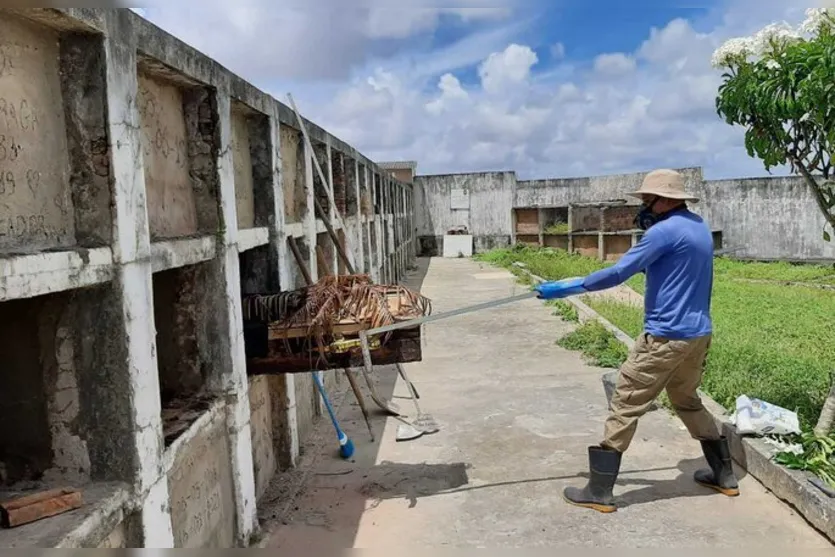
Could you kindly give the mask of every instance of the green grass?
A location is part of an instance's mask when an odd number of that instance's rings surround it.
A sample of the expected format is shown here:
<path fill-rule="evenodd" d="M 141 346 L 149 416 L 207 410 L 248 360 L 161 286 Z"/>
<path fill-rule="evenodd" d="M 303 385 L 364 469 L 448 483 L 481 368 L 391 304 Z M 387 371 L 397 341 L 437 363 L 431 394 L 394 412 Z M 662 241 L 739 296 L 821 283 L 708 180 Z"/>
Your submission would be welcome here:
<path fill-rule="evenodd" d="M 558 222 L 560 223 L 555 223 L 549 226 L 542 231 L 546 234 L 568 234 L 570 230 L 569 224 Z"/>
<path fill-rule="evenodd" d="M 626 359 L 628 350 L 613 334 L 596 321 L 588 321 L 572 332 L 557 340 L 558 345 L 569 350 L 581 351 L 589 363 L 598 367 L 611 368 L 618 368 Z"/>
<path fill-rule="evenodd" d="M 571 304 L 563 300 L 553 300 L 546 302 L 546 305 L 554 308 L 553 314 L 568 322 L 579 322 L 579 316 L 576 308 Z"/>
<path fill-rule="evenodd" d="M 832 266 L 816 265 L 801 265 L 782 262 L 767 263 L 757 262 L 746 262 L 736 261 L 726 258 L 716 258 L 715 263 L 715 274 L 717 278 L 743 280 L 779 281 L 784 282 L 805 282 L 813 284 L 824 284 L 835 285 L 835 270 Z"/>
<path fill-rule="evenodd" d="M 797 412 L 804 430 L 814 426 L 829 389 L 830 373 L 835 367 L 835 296 L 831 290 L 808 287 L 748 282 L 748 279 L 818 283 L 826 282 L 832 267 L 791 265 L 783 263 L 744 263 L 718 258 L 716 262 L 715 285 L 713 302 L 714 336 L 702 389 L 729 410 L 734 408 L 736 398 L 742 394 L 768 401 Z M 482 256 L 482 260 L 506 267 L 517 261 L 525 263 L 531 272 L 549 280 L 585 275 L 606 265 L 598 261 L 560 251 L 525 247 L 495 251 Z M 619 352 L 604 334 L 611 335 L 601 327 L 586 325 L 560 341 L 565 347 L 584 351 L 602 367 L 617 367 L 624 352 Z M 642 331 L 643 309 L 612 301 L 588 298 L 587 303 L 612 323 L 634 338 Z M 627 284 L 643 293 L 643 275 L 636 275 Z"/>

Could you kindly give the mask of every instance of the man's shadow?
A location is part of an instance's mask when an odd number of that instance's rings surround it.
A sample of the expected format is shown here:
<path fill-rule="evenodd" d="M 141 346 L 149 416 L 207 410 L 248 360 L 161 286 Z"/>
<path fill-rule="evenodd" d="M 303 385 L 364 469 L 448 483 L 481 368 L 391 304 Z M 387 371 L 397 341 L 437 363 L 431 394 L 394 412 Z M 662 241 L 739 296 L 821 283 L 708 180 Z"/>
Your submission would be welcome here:
<path fill-rule="evenodd" d="M 721 496 L 714 490 L 696 483 L 692 476 L 698 469 L 709 469 L 704 458 L 694 458 L 680 461 L 676 467 L 680 472 L 676 478 L 667 480 L 650 480 L 635 476 L 627 470 L 623 470 L 616 483 L 615 494 L 615 500 L 618 507 L 622 509 L 632 506 L 650 503 L 658 501 L 692 497 Z M 742 480 L 747 473 L 734 463 L 734 471 L 738 481 Z M 620 493 L 618 487 L 631 487 L 636 485 L 645 487 L 627 492 Z M 588 478 L 587 472 L 580 475 Z"/>

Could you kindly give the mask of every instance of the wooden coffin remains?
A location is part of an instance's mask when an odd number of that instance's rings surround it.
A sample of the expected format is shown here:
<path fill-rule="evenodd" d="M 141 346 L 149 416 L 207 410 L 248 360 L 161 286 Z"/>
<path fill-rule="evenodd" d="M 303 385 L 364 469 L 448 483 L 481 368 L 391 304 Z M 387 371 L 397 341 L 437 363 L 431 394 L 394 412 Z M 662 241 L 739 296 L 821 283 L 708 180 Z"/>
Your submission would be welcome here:
<path fill-rule="evenodd" d="M 428 314 L 430 310 L 429 300 L 401 286 L 372 285 L 363 275 L 343 277 L 326 277 L 314 286 L 287 293 L 255 297 L 249 296 L 244 299 L 244 335 L 248 375 L 269 375 L 331 370 L 362 366 L 364 361 L 358 332 L 391 323 L 406 321 Z M 379 365 L 414 362 L 422 360 L 420 325 L 368 338 L 372 364 Z M 329 292 L 331 296 L 322 296 L 321 291 Z M 308 305 L 306 309 L 299 309 L 303 303 Z M 272 304 L 272 311 L 265 310 Z"/>

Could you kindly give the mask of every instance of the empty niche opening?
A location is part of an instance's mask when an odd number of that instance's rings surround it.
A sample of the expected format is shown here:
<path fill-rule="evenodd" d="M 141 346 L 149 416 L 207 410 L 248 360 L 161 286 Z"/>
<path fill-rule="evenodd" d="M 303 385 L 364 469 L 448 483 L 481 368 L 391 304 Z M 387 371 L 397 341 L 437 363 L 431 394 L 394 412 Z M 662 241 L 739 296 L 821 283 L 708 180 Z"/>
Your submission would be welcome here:
<path fill-rule="evenodd" d="M 543 232 L 550 235 L 567 234 L 569 231 L 568 216 L 568 207 L 558 207 L 554 208 L 542 209 L 543 223 L 542 221 Z"/>
<path fill-rule="evenodd" d="M 216 233 L 219 224 L 217 159 L 219 151 L 218 113 L 215 93 L 208 88 L 189 81 L 152 59 L 141 57 L 138 74 L 138 93 L 137 102 L 140 115 L 141 132 L 150 234 L 152 241 L 196 236 Z"/>
<path fill-rule="evenodd" d="M 269 222 L 269 208 L 272 204 L 272 191 L 271 158 L 272 144 L 269 137 L 269 118 L 240 102 L 233 102 L 231 111 L 232 131 L 231 143 L 235 180 L 235 189 L 238 229 L 245 229 L 268 226 Z"/>
<path fill-rule="evenodd" d="M 265 245 L 239 253 L 239 265 L 245 350 L 247 358 L 267 356 L 267 335 L 266 324 L 258 304 L 266 297 L 280 294 L 280 287 L 278 273 L 278 265 L 271 256 L 269 247 Z"/>
<path fill-rule="evenodd" d="M 219 286 L 212 281 L 214 261 L 160 272 L 153 275 L 154 316 L 157 331 L 156 340 L 163 427 L 165 446 L 169 446 L 209 409 L 214 398 L 210 389 L 210 381 L 218 376 L 224 363 L 218 355 L 219 341 L 213 335 L 215 321 L 223 318 L 213 301 L 216 297 L 220 297 Z"/>
<path fill-rule="evenodd" d="M 381 176 L 376 173 L 371 174 L 373 178 L 374 196 L 375 201 L 374 204 L 375 214 L 378 215 L 382 214 L 382 197 Z"/>
<path fill-rule="evenodd" d="M 0 253 L 12 254 L 75 246 L 90 248 L 108 245 L 111 232 L 108 144 L 104 98 L 105 70 L 101 36 L 58 31 L 30 20 L 5 13 L 0 21 L 0 204 L 5 208 L 0 214 Z"/>
<path fill-rule="evenodd" d="M 0 303 L 0 421 L 0 500 L 9 500 L 57 488 L 73 487 L 80 489 L 85 509 L 93 508 L 120 488 L 108 483 L 114 480 L 129 481 L 133 454 L 123 446 L 115 448 L 113 440 L 125 438 L 131 430 L 124 350 L 117 341 L 121 310 L 112 285 L 108 284 L 73 291 Z M 14 528 L 0 530 L 0 547 L 44 546 L 80 527 L 85 516 L 70 512 Z"/>
<path fill-rule="evenodd" d="M 307 211 L 307 196 L 304 143 L 302 134 L 298 130 L 280 123 L 280 148 L 282 164 L 282 175 L 284 195 L 284 207 L 287 224 L 301 223 Z"/>
<path fill-rule="evenodd" d="M 249 376 L 249 394 L 252 452 L 256 492 L 256 498 L 262 498 L 281 460 L 281 452 L 276 439 L 281 439 L 286 425 L 284 416 L 277 406 L 284 400 L 283 394 L 287 390 L 281 375 L 270 376 Z M 280 288 L 277 263 L 271 260 L 269 246 L 261 246 L 240 253 L 239 260 L 245 350 L 247 359 L 267 356 L 267 324 L 252 301 L 259 302 L 264 298 L 279 294 Z"/>

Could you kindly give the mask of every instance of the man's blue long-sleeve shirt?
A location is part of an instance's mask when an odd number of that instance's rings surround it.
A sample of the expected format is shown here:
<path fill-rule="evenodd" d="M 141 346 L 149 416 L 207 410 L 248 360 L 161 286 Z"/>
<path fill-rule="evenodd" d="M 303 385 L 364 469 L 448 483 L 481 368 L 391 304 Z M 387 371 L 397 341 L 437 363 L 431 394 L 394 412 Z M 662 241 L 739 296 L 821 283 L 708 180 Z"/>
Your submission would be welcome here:
<path fill-rule="evenodd" d="M 588 291 L 598 291 L 619 285 L 640 271 L 646 271 L 645 314 L 645 331 L 654 336 L 681 340 L 700 337 L 713 333 L 710 309 L 713 281 L 713 241 L 711 231 L 702 218 L 686 209 L 680 209 L 650 228 L 638 243 L 619 259 L 615 265 L 588 275 L 582 284 Z"/>

